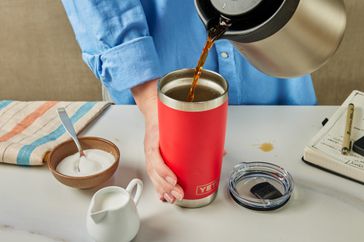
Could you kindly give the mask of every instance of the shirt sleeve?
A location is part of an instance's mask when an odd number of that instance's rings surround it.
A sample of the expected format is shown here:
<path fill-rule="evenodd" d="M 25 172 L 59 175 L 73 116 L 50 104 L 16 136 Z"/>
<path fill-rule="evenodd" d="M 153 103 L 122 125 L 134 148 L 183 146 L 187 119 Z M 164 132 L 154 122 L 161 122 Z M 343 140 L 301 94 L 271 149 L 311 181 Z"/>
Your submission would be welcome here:
<path fill-rule="evenodd" d="M 120 92 L 124 91 L 144 82 L 160 77 L 160 65 L 153 39 L 150 35 L 146 19 L 143 8 L 139 0 L 62 0 L 65 9 L 82 51 L 82 57 L 84 61 L 107 88 Z"/>

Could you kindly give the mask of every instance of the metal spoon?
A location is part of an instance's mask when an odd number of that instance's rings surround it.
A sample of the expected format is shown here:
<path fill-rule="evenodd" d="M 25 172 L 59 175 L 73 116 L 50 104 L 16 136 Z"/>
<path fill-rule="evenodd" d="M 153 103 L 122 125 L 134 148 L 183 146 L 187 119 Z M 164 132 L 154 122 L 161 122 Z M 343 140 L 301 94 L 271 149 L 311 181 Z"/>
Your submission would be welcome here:
<path fill-rule="evenodd" d="M 57 111 L 61 121 L 68 134 L 69 134 L 75 143 L 77 147 L 80 154 L 80 157 L 85 157 L 85 154 L 81 145 L 77 137 L 77 135 L 74 128 L 72 123 L 65 109 L 66 108 L 58 108 Z M 75 164 L 75 168 L 76 168 L 79 173 L 80 171 L 79 164 L 79 160 L 77 160 Z"/>

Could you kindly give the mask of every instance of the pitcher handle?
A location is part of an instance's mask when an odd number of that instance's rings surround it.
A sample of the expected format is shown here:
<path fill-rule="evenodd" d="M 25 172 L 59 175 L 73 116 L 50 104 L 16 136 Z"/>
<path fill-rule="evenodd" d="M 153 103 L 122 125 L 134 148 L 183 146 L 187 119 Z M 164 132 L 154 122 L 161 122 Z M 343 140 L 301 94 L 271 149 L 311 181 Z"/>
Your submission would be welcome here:
<path fill-rule="evenodd" d="M 130 195 L 136 185 L 136 192 L 133 199 L 134 203 L 137 205 L 138 202 L 141 196 L 143 188 L 143 183 L 140 179 L 134 178 L 128 185 L 126 189 L 126 190 Z"/>

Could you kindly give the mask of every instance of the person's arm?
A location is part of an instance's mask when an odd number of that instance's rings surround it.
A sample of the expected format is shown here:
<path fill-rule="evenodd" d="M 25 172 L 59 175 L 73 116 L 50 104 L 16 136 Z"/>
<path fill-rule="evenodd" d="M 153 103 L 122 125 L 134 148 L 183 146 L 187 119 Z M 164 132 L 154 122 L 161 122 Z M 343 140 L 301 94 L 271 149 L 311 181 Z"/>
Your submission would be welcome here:
<path fill-rule="evenodd" d="M 154 80 L 160 76 L 160 65 L 153 39 L 150 35 L 143 8 L 139 0 L 62 0 L 65 9 L 76 36 L 76 38 L 81 48 L 83 60 L 90 68 L 96 76 L 109 90 L 124 91 L 150 80 Z"/>
<path fill-rule="evenodd" d="M 124 91 L 132 88 L 133 95 L 138 106 L 145 118 L 146 129 L 145 138 L 145 151 L 148 174 L 161 197 L 170 202 L 183 197 L 183 191 L 177 183 L 177 178 L 165 164 L 159 152 L 159 136 L 156 95 L 156 80 L 160 75 L 159 61 L 152 37 L 150 36 L 143 8 L 139 0 L 67 0 L 62 1 L 82 51 L 83 59 L 94 73 L 109 90 Z"/>
<path fill-rule="evenodd" d="M 176 199 L 181 200 L 184 194 L 182 188 L 177 183 L 177 178 L 173 172 L 167 167 L 162 158 L 159 149 L 159 131 L 157 105 L 157 80 L 154 80 L 135 87 L 132 90 L 133 95 L 137 104 L 145 119 L 145 137 L 144 144 L 147 170 L 148 174 L 156 188 L 158 193 L 161 195 L 161 200 L 166 200 L 169 202 L 173 203 Z"/>

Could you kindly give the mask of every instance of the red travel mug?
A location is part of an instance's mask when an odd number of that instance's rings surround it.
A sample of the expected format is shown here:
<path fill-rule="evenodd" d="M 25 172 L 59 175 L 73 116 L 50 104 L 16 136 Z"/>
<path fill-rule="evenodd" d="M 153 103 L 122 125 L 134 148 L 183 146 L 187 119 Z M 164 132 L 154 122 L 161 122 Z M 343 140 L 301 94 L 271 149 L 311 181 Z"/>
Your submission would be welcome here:
<path fill-rule="evenodd" d="M 181 201 L 177 201 L 177 205 L 185 207 L 200 207 L 208 204 L 212 202 L 216 196 L 220 177 L 224 148 L 227 115 L 228 99 L 227 91 L 228 87 L 226 80 L 220 75 L 211 71 L 203 70 L 195 92 L 195 100 L 192 102 L 187 102 L 188 91 L 191 85 L 194 72 L 194 69 L 185 69 L 172 72 L 160 79 L 158 86 L 158 104 L 160 139 L 160 151 L 163 158 L 170 169 L 176 174 L 178 181 L 184 191 L 184 199 Z"/>

